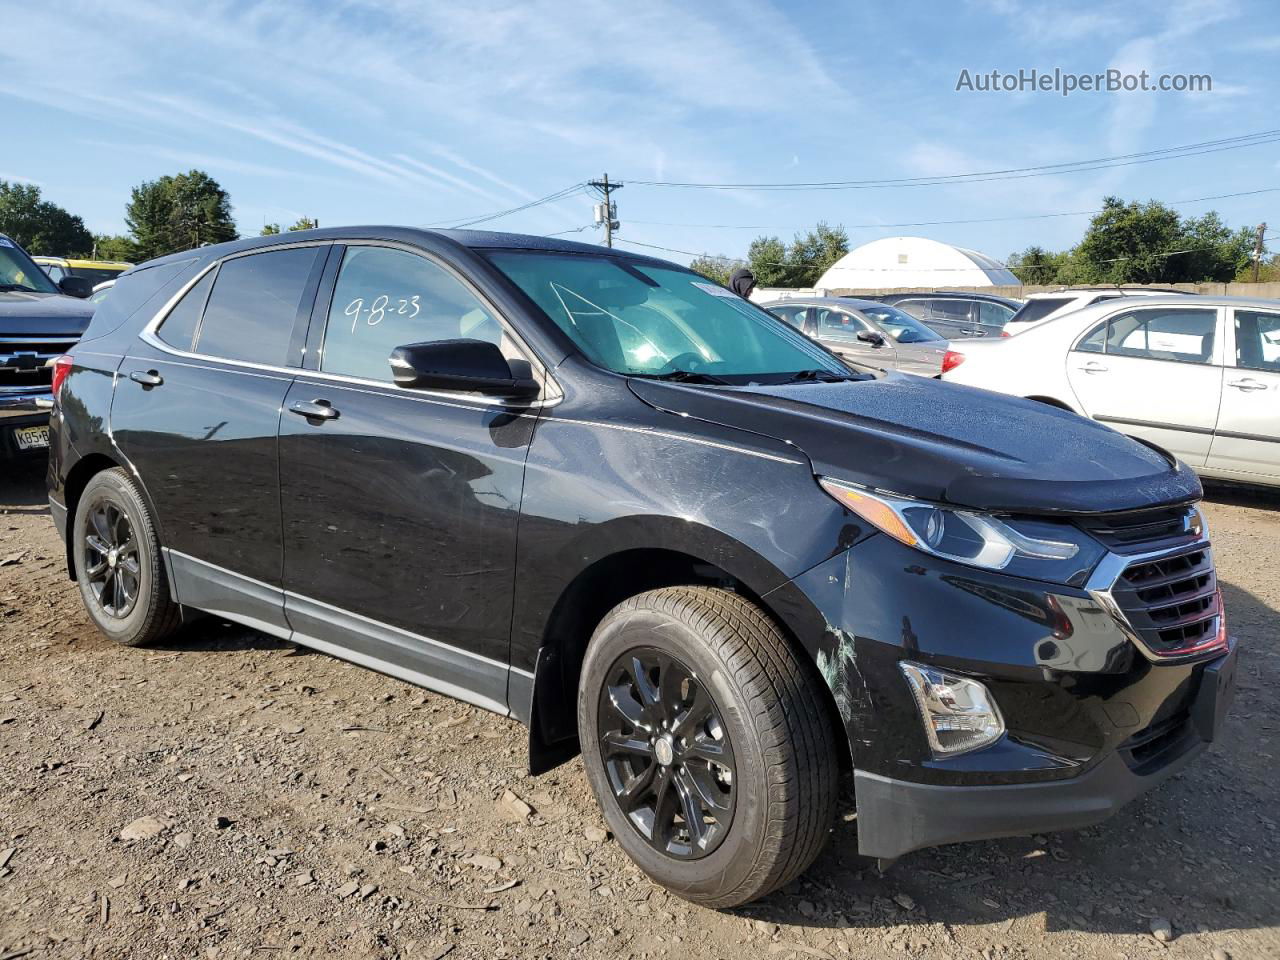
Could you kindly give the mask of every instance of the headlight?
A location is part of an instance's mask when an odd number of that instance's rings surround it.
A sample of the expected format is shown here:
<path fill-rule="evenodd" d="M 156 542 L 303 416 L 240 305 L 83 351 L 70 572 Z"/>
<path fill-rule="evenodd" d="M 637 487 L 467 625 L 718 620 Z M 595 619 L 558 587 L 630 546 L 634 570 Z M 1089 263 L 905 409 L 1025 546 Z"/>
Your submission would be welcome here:
<path fill-rule="evenodd" d="M 929 502 L 875 492 L 852 484 L 827 478 L 819 478 L 819 483 L 830 496 L 886 534 L 913 548 L 951 561 L 994 570 L 1003 570 L 1017 576 L 1081 586 L 1106 551 L 1102 545 L 1070 524 L 1027 518 L 1002 517 L 936 505 Z"/>
<path fill-rule="evenodd" d="M 899 667 L 912 690 L 931 749 L 936 758 L 952 756 L 984 747 L 998 740 L 1005 733 L 1005 726 L 997 706 L 986 687 L 977 681 L 949 674 L 932 667 L 908 661 L 900 661 Z"/>

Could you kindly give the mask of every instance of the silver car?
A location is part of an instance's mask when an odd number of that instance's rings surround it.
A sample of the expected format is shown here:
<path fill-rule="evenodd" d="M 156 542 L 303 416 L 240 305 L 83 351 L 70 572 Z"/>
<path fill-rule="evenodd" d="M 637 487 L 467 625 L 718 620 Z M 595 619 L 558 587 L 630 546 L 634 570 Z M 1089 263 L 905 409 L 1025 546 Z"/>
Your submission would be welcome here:
<path fill-rule="evenodd" d="M 767 310 L 815 339 L 844 359 L 858 364 L 936 378 L 941 372 L 942 360 L 949 347 L 949 342 L 916 318 L 893 306 L 875 301 L 838 297 L 818 298 L 781 299 L 767 304 Z"/>

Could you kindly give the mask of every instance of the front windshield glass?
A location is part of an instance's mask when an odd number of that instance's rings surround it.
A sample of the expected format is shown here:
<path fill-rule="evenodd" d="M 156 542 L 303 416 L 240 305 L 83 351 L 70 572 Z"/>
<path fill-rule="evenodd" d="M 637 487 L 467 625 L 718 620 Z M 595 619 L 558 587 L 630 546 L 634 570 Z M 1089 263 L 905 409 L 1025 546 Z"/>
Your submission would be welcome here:
<path fill-rule="evenodd" d="M 9 290 L 25 290 L 44 293 L 58 293 L 57 288 L 39 267 L 7 237 L 0 236 L 0 291 Z"/>
<path fill-rule="evenodd" d="M 888 305 L 858 307 L 860 312 L 872 320 L 895 340 L 902 343 L 918 343 L 940 341 L 946 339 L 912 316 L 901 310 Z"/>
<path fill-rule="evenodd" d="M 777 318 L 698 275 L 687 271 L 610 257 L 546 252 L 491 252 L 490 259 L 552 319 L 593 363 L 620 374 L 687 379 L 689 375 L 744 384 L 758 378 L 783 379 L 802 372 L 837 378 L 852 378 L 856 376 L 833 356 Z"/>

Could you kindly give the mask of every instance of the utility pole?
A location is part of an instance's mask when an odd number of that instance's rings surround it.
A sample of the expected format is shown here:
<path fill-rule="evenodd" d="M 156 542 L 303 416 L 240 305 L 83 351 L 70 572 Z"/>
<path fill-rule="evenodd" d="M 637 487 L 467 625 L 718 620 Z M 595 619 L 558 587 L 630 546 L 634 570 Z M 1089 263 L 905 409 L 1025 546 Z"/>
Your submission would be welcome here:
<path fill-rule="evenodd" d="M 611 192 L 623 188 L 623 183 L 610 183 L 606 172 L 601 179 L 590 181 L 588 185 L 600 191 L 603 197 L 603 203 L 595 204 L 595 223 L 604 225 L 606 246 L 611 248 L 613 231 L 620 229 L 620 223 L 617 219 L 617 213 L 616 204 L 610 200 Z"/>
<path fill-rule="evenodd" d="M 1264 237 L 1267 226 L 1265 222 L 1259 224 L 1256 231 L 1255 246 L 1253 256 L 1254 263 L 1253 264 L 1252 279 L 1254 283 L 1259 283 L 1260 267 L 1262 258 Z"/>

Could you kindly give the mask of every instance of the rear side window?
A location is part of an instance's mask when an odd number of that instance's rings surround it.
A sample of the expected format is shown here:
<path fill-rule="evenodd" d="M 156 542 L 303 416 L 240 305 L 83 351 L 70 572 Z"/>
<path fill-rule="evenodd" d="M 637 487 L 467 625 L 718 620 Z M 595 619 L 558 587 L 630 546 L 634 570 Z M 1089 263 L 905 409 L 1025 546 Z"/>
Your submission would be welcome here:
<path fill-rule="evenodd" d="M 979 301 L 980 322 L 986 325 L 1001 327 L 1010 319 L 1014 312 L 1012 308 L 999 303 L 987 301 Z"/>
<path fill-rule="evenodd" d="M 1075 349 L 1087 352 L 1104 352 L 1108 355 L 1204 364 L 1212 358 L 1217 322 L 1217 311 L 1212 309 L 1183 310 L 1151 308 L 1125 312 L 1113 317 L 1105 324 L 1093 330 Z"/>
<path fill-rule="evenodd" d="M 769 312 L 778 317 L 797 329 L 803 329 L 806 307 L 801 307 L 793 306 L 791 307 L 771 307 L 767 308 Z"/>
<path fill-rule="evenodd" d="M 970 318 L 970 302 L 963 300 L 940 299 L 930 301 L 930 315 L 935 318 L 966 321 Z"/>
<path fill-rule="evenodd" d="M 289 345 L 302 301 L 320 247 L 305 247 L 243 256 L 224 261 L 219 269 L 197 335 L 195 351 L 204 355 L 276 366 L 285 366 L 289 358 Z"/>
<path fill-rule="evenodd" d="M 925 317 L 927 305 L 925 301 L 919 300 L 906 300 L 896 302 L 893 305 L 914 317 L 919 318 Z"/>
<path fill-rule="evenodd" d="M 214 271 L 209 271 L 175 305 L 156 332 L 156 336 L 166 344 L 182 351 L 190 351 L 192 346 L 196 330 L 213 282 Z"/>
<path fill-rule="evenodd" d="M 1028 300 L 1010 319 L 1011 321 L 1032 323 L 1045 319 L 1048 315 L 1069 304 L 1074 298 L 1044 298 Z"/>
<path fill-rule="evenodd" d="M 393 381 L 388 357 L 397 346 L 441 340 L 478 339 L 497 344 L 508 359 L 521 358 L 520 352 L 494 315 L 455 277 L 439 265 L 416 254 L 390 248 L 354 246 L 347 248 L 333 293 L 319 369 L 326 372 L 381 381 Z"/>

